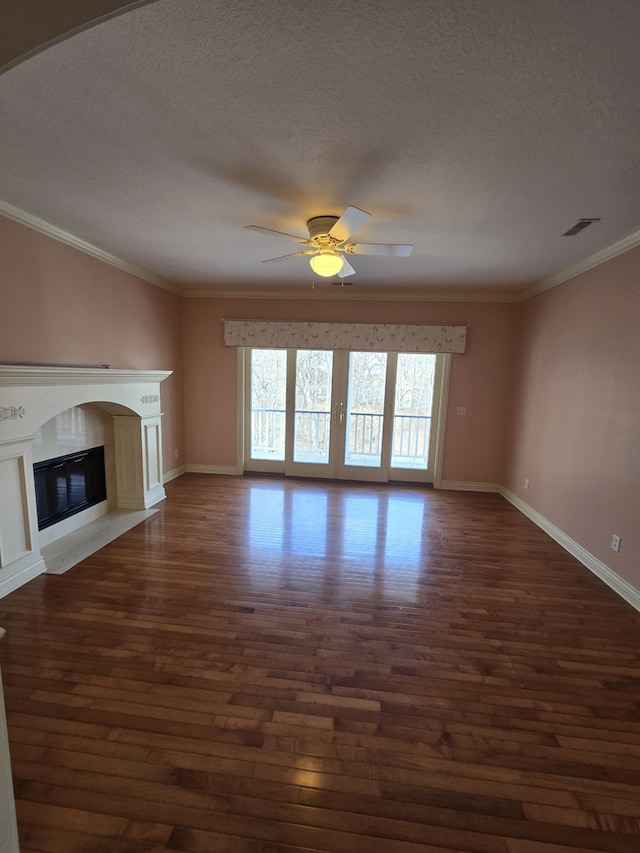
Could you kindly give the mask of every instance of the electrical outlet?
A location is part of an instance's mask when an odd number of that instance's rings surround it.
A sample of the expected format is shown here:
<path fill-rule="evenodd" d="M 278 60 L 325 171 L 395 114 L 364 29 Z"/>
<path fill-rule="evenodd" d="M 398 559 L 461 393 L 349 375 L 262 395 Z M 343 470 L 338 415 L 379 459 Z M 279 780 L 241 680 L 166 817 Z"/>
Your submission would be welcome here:
<path fill-rule="evenodd" d="M 467 407 L 465 406 L 458 406 L 457 409 L 457 414 L 460 415 L 466 415 L 467 413 Z"/>
<path fill-rule="evenodd" d="M 524 483 L 524 489 L 527 490 L 529 489 L 529 479 L 527 478 L 525 478 Z"/>
<path fill-rule="evenodd" d="M 619 552 L 620 548 L 621 541 L 621 537 L 617 535 L 613 535 L 612 538 L 611 545 L 611 549 L 616 552 Z"/>
<path fill-rule="evenodd" d="M 177 459 L 179 458 L 179 451 L 180 450 L 176 449 L 174 451 L 174 458 Z"/>

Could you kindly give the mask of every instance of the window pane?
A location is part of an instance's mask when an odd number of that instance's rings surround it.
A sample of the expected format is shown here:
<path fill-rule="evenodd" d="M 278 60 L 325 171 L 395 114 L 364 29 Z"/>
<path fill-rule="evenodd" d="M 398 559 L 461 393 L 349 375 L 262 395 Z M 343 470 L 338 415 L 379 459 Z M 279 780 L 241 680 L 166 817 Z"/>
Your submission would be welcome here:
<path fill-rule="evenodd" d="M 281 461 L 285 459 L 286 364 L 286 350 L 264 349 L 251 349 L 251 449 L 250 454 L 253 459 Z"/>
<path fill-rule="evenodd" d="M 349 356 L 349 376 L 346 424 L 345 465 L 356 466 L 379 467 L 381 462 L 386 375 L 387 354 L 372 352 L 351 352 Z"/>
<path fill-rule="evenodd" d="M 398 353 L 394 411 L 391 467 L 427 470 L 428 460 L 435 372 L 436 355 L 428 354 L 412 354 Z"/>
<path fill-rule="evenodd" d="M 296 375 L 294 435 L 294 462 L 327 464 L 329 460 L 329 451 L 331 420 L 331 406 L 333 355 L 331 351 L 298 350 L 296 356 Z"/>

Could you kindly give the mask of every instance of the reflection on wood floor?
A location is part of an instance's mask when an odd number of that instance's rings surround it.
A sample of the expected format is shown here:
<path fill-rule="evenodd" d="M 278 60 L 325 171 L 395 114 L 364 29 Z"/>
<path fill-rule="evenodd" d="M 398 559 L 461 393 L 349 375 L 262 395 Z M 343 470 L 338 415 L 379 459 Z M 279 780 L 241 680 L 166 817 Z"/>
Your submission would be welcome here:
<path fill-rule="evenodd" d="M 0 622 L 8 631 L 0 645 L 22 852 L 191 851 L 195 853 L 418 853 L 462 851 L 481 853 L 629 853 L 640 849 L 640 616 L 498 495 L 441 492 L 413 487 L 187 475 L 167 485 L 168 498 L 158 513 L 62 576 L 42 576 L 0 601 Z"/>

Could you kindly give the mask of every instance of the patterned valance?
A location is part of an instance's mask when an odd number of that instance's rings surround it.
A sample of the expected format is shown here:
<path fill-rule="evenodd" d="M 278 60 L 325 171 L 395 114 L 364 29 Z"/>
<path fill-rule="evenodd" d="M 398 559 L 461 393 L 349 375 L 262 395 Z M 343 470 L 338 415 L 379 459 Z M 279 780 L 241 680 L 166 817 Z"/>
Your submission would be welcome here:
<path fill-rule="evenodd" d="M 317 349 L 371 351 L 386 352 L 465 353 L 467 326 L 461 325 L 352 324 L 338 323 L 294 322 L 250 320 L 224 320 L 224 344 L 231 347 Z"/>

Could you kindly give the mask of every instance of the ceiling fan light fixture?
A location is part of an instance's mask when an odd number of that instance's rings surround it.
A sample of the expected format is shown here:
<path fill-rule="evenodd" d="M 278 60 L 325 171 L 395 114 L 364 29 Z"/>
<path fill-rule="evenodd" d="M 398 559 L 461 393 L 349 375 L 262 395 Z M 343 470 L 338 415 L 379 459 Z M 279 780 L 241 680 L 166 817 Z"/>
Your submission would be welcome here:
<path fill-rule="evenodd" d="M 316 274 L 323 277 L 331 277 L 340 272 L 344 264 L 342 256 L 336 253 L 330 251 L 328 252 L 322 252 L 311 257 L 310 262 L 311 267 Z"/>
<path fill-rule="evenodd" d="M 348 242 L 352 234 L 371 218 L 371 214 L 349 205 L 341 216 L 329 215 L 316 216 L 307 220 L 308 239 L 295 235 L 257 225 L 248 225 L 244 228 L 272 235 L 291 238 L 304 248 L 295 252 L 266 259 L 262 262 L 277 262 L 304 255 L 310 258 L 310 265 L 313 272 L 322 277 L 330 278 L 338 274 L 342 280 L 357 273 L 345 256 L 354 254 L 377 255 L 392 257 L 406 257 L 410 255 L 414 245 L 406 244 L 356 243 Z"/>

